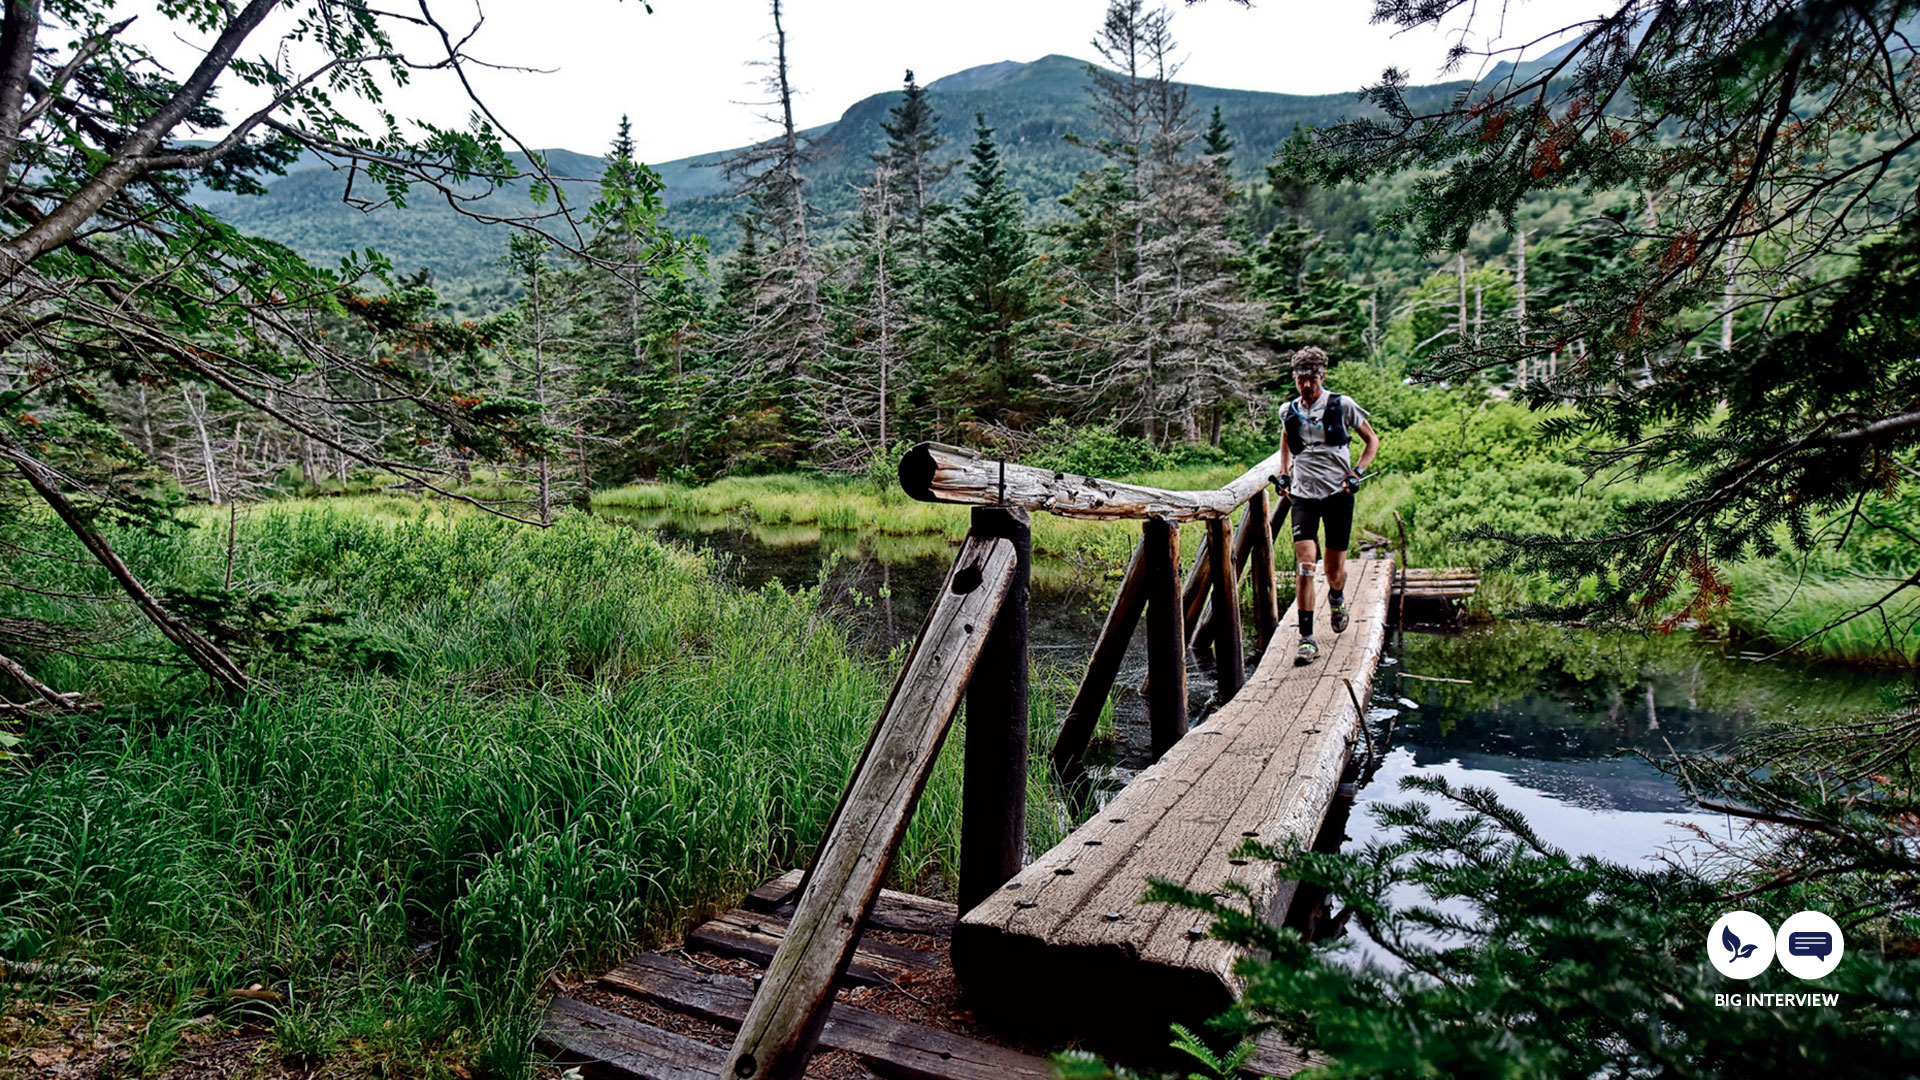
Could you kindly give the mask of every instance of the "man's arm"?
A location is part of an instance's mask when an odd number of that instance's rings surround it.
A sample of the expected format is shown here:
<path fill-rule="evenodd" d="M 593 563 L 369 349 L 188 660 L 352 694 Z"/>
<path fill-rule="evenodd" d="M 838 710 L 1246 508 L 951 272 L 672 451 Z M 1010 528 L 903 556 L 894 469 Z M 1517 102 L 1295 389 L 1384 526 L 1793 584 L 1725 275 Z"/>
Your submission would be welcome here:
<path fill-rule="evenodd" d="M 1372 428 L 1369 420 L 1362 420 L 1358 426 L 1357 431 L 1364 443 L 1358 464 L 1358 468 L 1363 471 L 1370 466 L 1379 448 L 1379 438 Z"/>
<path fill-rule="evenodd" d="M 1283 440 L 1281 451 L 1281 461 L 1279 472 L 1275 478 L 1284 492 L 1290 488 L 1291 478 L 1292 453 L 1289 445 Z"/>

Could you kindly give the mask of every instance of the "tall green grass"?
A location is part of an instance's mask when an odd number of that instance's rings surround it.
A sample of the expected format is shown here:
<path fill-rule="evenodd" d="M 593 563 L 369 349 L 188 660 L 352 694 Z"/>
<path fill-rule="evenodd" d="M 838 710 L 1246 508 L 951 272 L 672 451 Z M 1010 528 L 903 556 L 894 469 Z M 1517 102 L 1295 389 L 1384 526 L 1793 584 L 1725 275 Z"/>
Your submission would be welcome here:
<path fill-rule="evenodd" d="M 1728 575 L 1733 594 L 1719 617 L 1728 629 L 1769 648 L 1793 647 L 1800 652 L 1856 663 L 1920 666 L 1920 596 L 1909 589 L 1873 608 L 1905 575 L 1838 576 L 1831 570 L 1816 569 L 1803 574 L 1770 559 L 1734 567 Z"/>
<path fill-rule="evenodd" d="M 239 702 L 204 703 L 193 681 L 58 657 L 34 658 L 63 687 L 141 702 L 101 714 L 37 720 L 24 732 L 22 769 L 0 787 L 0 956 L 97 966 L 100 996 L 128 994 L 154 1010 L 135 1070 L 162 1067 L 187 1018 L 223 1004 L 225 990 L 261 983 L 289 997 L 276 1019 L 275 1051 L 302 1062 L 351 1048 L 388 1072 L 433 1071 L 461 1061 L 501 1076 L 525 1074 L 543 982 L 551 971 L 594 965 L 667 934 L 811 853 L 883 701 L 895 668 L 857 656 L 813 593 L 728 588 L 705 559 L 634 529 L 570 514 L 545 532 L 440 509 L 400 515 L 338 502 L 255 510 L 234 555 L 235 590 L 269 587 L 339 620 L 321 651 L 300 662 L 253 657 L 262 688 Z M 893 883 L 909 887 L 949 880 L 956 864 L 960 776 L 957 730 L 893 864 Z M 220 580 L 226 568 L 224 527 L 166 535 L 128 534 L 115 539 L 149 580 Z M 1060 830 L 1058 810 L 1041 804 L 1033 815 L 1039 842 Z M 1050 737 L 1050 703 L 1036 699 L 1036 744 Z M 1040 753 L 1031 787 L 1047 796 Z M 80 563 L 49 572 L 91 579 Z"/>

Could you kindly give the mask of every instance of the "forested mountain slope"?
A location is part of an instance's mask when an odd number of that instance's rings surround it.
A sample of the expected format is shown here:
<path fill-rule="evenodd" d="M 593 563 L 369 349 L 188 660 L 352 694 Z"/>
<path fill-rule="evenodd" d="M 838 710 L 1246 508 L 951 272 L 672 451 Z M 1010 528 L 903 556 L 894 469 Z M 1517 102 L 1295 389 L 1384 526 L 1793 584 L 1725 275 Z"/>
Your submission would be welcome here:
<path fill-rule="evenodd" d="M 307 256 L 328 262 L 368 246 L 389 254 L 403 271 L 431 267 L 439 281 L 490 290 L 507 231 L 487 226 L 422 193 L 403 210 L 389 206 L 367 211 L 343 201 L 348 175 L 309 158 L 269 184 L 264 197 L 219 199 L 216 203 L 229 220 L 246 231 L 288 244 Z M 1003 62 L 969 69 L 929 83 L 930 98 L 940 112 L 945 156 L 958 159 L 969 141 L 976 112 L 995 128 L 1006 167 L 1033 220 L 1057 218 L 1057 199 L 1068 191 L 1076 173 L 1093 166 L 1097 155 L 1068 141 L 1067 135 L 1093 135 L 1086 91 L 1087 63 L 1054 54 L 1029 63 Z M 1368 108 L 1353 94 L 1306 96 L 1188 86 L 1197 129 L 1217 104 L 1236 143 L 1235 170 L 1243 178 L 1256 177 L 1276 146 L 1298 125 L 1313 126 L 1360 114 Z M 836 123 L 807 131 L 813 150 L 809 199 L 832 232 L 845 217 L 885 138 L 879 124 L 899 99 L 899 88 L 887 88 L 852 105 Z M 734 246 L 733 202 L 718 163 L 732 151 L 718 151 L 656 165 L 667 185 L 668 223 L 676 232 L 705 234 L 720 251 Z M 555 149 L 546 153 L 554 174 L 579 180 L 567 185 L 573 201 L 587 203 L 603 162 L 595 155 Z M 489 214 L 524 213 L 531 205 L 523 188 L 490 195 L 484 207 Z M 1455 94 L 1463 83 L 1424 87 L 1411 94 L 1416 104 Z M 363 176 L 354 183 L 357 197 L 380 194 Z M 944 182 L 942 196 L 956 194 L 963 179 L 957 173 Z"/>

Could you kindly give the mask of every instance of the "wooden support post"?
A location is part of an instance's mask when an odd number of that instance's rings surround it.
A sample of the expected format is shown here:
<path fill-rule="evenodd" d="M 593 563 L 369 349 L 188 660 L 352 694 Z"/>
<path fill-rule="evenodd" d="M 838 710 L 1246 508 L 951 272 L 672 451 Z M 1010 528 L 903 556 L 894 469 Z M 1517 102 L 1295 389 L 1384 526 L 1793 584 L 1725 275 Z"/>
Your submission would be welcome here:
<path fill-rule="evenodd" d="M 1213 574 L 1211 632 L 1215 647 L 1218 695 L 1221 702 L 1230 701 L 1244 683 L 1244 657 L 1238 584 L 1225 521 L 1211 518 L 1206 524 L 1209 547 L 1218 570 Z"/>
<path fill-rule="evenodd" d="M 1406 588 L 1408 572 L 1407 543 L 1404 522 L 1396 509 L 1394 515 L 1399 543 L 1399 561 L 1395 569 L 1396 583 L 1398 587 L 1395 591 L 1398 605 L 1394 620 L 1400 631 L 1404 643 L 1404 621 Z"/>
<path fill-rule="evenodd" d="M 965 542 L 894 689 L 866 751 L 846 790 L 812 866 L 787 931 L 762 980 L 720 1075 L 740 1079 L 784 1080 L 801 1077 L 826 1020 L 836 978 L 848 968 L 861 928 L 878 895 L 882 876 L 906 828 L 1016 571 L 1017 553 L 1009 541 L 974 536 Z"/>
<path fill-rule="evenodd" d="M 958 905 L 963 914 L 1018 873 L 1024 860 L 1029 703 L 1028 623 L 1031 562 L 1031 531 L 1028 511 L 1015 507 L 985 507 L 973 509 L 971 536 L 1009 540 L 1017 551 L 1014 577 L 968 685 L 959 867 Z"/>
<path fill-rule="evenodd" d="M 1147 590 L 1145 540 L 1134 552 L 1091 655 L 1086 673 L 1066 714 L 1052 750 L 1052 763 L 1057 776 L 1070 780 L 1080 774 L 1084 752 L 1106 702 L 1145 605 Z"/>
<path fill-rule="evenodd" d="M 1177 525 L 1161 519 L 1148 517 L 1143 524 L 1143 547 L 1146 565 L 1149 674 L 1153 686 L 1149 698 L 1151 755 L 1156 761 L 1188 731 L 1186 653 Z"/>
<path fill-rule="evenodd" d="M 1212 645 L 1213 632 L 1209 594 L 1212 583 L 1211 577 L 1200 591 L 1198 605 L 1190 603 L 1187 612 L 1189 638 L 1197 648 Z M 1232 541 L 1233 559 L 1231 564 L 1233 577 L 1237 582 L 1244 576 L 1251 554 L 1253 529 L 1250 524 L 1253 519 L 1243 513 L 1241 520 L 1235 527 Z M 1207 546 L 1203 545 L 1202 552 L 1206 552 Z"/>
<path fill-rule="evenodd" d="M 1251 565 L 1254 612 L 1258 648 L 1264 652 L 1278 629 L 1279 617 L 1275 571 L 1273 536 L 1271 530 L 1256 527 L 1251 532 Z M 1249 522 L 1265 522 L 1269 519 L 1267 491 L 1263 490 L 1249 502 L 1243 527 Z"/>
<path fill-rule="evenodd" d="M 1211 645 L 1206 634 L 1206 623 L 1203 616 L 1206 609 L 1216 561 L 1209 546 L 1203 543 L 1185 577 L 1182 592 L 1183 617 L 1188 640 L 1197 650 L 1204 652 Z M 1141 693 L 1150 693 L 1150 683 L 1143 683 Z"/>

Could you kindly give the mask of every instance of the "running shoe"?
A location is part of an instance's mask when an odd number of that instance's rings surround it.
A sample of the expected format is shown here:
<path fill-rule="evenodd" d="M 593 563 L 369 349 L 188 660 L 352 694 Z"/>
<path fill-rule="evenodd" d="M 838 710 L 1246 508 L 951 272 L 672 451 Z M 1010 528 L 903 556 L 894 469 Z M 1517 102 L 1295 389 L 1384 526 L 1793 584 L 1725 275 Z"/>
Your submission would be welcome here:
<path fill-rule="evenodd" d="M 1317 658 L 1319 651 L 1317 644 L 1313 638 L 1305 638 L 1300 641 L 1294 664 L 1298 666 L 1304 666 L 1311 663 Z"/>
<path fill-rule="evenodd" d="M 1337 634 L 1343 632 L 1349 624 L 1349 609 L 1344 597 L 1330 601 L 1330 622 L 1332 630 Z"/>

